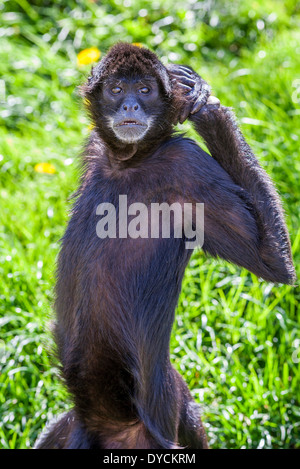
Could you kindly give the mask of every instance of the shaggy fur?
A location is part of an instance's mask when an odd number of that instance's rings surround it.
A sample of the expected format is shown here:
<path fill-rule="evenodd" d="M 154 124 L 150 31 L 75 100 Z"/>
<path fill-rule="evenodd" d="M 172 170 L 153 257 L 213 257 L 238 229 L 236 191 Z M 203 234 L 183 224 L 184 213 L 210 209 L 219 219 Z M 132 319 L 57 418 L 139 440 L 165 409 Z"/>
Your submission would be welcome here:
<path fill-rule="evenodd" d="M 180 113 L 183 99 L 177 91 L 169 73 L 151 51 L 124 44 L 117 44 L 94 69 L 91 77 L 83 89 L 95 127 L 84 150 L 82 179 L 67 230 L 64 236 L 58 262 L 56 296 L 57 321 L 55 335 L 64 379 L 74 401 L 74 409 L 51 428 L 39 441 L 37 448 L 128 448 L 207 448 L 207 441 L 198 408 L 182 378 L 171 365 L 169 355 L 169 341 L 184 271 L 192 253 L 185 248 L 185 238 L 99 239 L 96 234 L 97 217 L 96 208 L 102 202 L 109 202 L 118 208 L 119 194 L 127 194 L 128 204 L 139 201 L 149 206 L 151 202 L 205 203 L 204 252 L 247 268 L 258 276 L 272 282 L 293 283 L 295 277 L 288 235 L 279 199 L 269 178 L 259 164 L 238 128 L 232 112 L 228 108 L 205 105 L 195 114 L 189 116 L 198 134 L 205 139 L 211 154 L 207 154 L 192 140 L 173 133 L 172 127 Z M 147 111 L 152 113 L 155 124 L 143 140 L 134 145 L 116 141 L 105 121 L 108 111 L 101 100 L 102 82 L 111 74 L 122 76 L 152 76 L 160 82 L 161 90 L 155 108 Z M 200 89 L 204 81 L 194 73 Z M 124 161 L 119 157 L 125 154 L 130 157 Z"/>

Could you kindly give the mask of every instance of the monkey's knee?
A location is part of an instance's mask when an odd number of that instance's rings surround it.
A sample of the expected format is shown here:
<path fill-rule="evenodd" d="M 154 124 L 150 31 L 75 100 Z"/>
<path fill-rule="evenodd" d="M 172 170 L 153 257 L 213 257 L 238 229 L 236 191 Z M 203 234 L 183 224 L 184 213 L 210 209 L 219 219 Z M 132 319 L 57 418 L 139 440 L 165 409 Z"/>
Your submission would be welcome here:
<path fill-rule="evenodd" d="M 62 416 L 57 422 L 50 424 L 38 439 L 34 445 L 34 449 L 91 449 L 97 446 L 77 419 L 73 411 L 70 411 Z"/>

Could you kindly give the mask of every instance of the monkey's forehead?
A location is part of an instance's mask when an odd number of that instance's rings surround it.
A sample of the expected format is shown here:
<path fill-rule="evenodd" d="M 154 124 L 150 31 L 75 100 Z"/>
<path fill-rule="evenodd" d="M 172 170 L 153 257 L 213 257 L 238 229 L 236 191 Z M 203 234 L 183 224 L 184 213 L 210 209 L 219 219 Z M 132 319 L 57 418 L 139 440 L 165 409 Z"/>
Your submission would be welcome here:
<path fill-rule="evenodd" d="M 102 66 L 102 74 L 101 72 L 102 77 L 106 79 L 112 76 L 121 76 L 125 78 L 130 78 L 151 77 L 154 79 L 160 78 L 161 71 L 162 65 L 160 62 L 154 63 L 141 60 L 137 57 L 129 57 L 128 60 L 124 60 L 124 56 L 122 60 L 117 60 L 114 58 L 111 60 L 104 60 Z"/>
<path fill-rule="evenodd" d="M 103 80 L 103 85 L 108 85 L 118 83 L 147 83 L 152 84 L 157 83 L 157 77 L 153 75 L 144 75 L 138 74 L 133 71 L 131 73 L 127 74 L 121 70 L 117 73 L 111 75 Z"/>

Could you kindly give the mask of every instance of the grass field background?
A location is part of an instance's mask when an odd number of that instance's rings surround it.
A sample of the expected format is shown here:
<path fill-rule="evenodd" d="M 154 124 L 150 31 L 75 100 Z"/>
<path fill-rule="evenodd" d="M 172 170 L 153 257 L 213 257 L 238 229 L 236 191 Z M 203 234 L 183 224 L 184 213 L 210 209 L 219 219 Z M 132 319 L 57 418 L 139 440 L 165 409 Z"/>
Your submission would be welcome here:
<path fill-rule="evenodd" d="M 70 406 L 71 402 L 58 377 L 58 372 L 51 354 L 52 341 L 48 326 L 51 321 L 55 265 L 60 240 L 66 225 L 69 206 L 68 198 L 77 187 L 77 162 L 81 146 L 89 131 L 89 124 L 75 89 L 88 75 L 91 65 L 79 65 L 78 53 L 94 46 L 103 54 L 118 40 L 141 43 L 155 50 L 164 62 L 186 63 L 195 68 L 211 85 L 223 104 L 234 108 L 244 133 L 263 166 L 275 182 L 283 201 L 298 275 L 300 234 L 299 224 L 300 170 L 299 146 L 300 60 L 299 6 L 292 0 L 281 2 L 275 0 L 257 1 L 136 1 L 34 1 L 21 0 L 0 2 L 0 334 L 0 448 L 30 448 L 47 421 Z M 245 270 L 205 256 L 201 251 L 194 254 L 185 275 L 171 342 L 172 361 L 184 377 L 197 401 L 201 403 L 211 448 L 299 448 L 300 337 L 299 332 L 299 288 L 265 283 Z M 39 170 L 41 163 L 48 163 L 51 175 Z M 192 134 L 188 124 L 181 127 Z"/>

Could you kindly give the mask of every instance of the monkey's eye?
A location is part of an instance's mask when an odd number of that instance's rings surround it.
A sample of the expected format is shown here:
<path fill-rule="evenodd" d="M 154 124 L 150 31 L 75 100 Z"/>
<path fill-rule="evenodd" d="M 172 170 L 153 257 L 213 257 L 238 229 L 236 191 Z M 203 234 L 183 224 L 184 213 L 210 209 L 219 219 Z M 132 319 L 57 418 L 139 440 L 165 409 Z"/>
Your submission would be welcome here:
<path fill-rule="evenodd" d="M 144 87 L 139 90 L 140 92 L 140 93 L 144 94 L 148 94 L 150 92 L 150 88 L 146 87 Z"/>
<path fill-rule="evenodd" d="M 118 94 L 123 90 L 119 87 L 115 87 L 111 89 L 111 92 L 114 94 Z"/>

